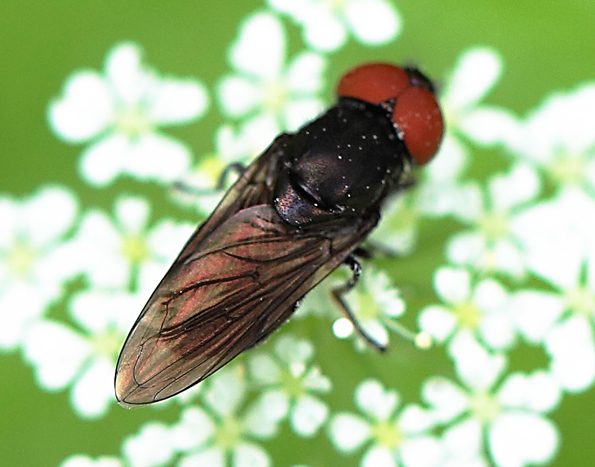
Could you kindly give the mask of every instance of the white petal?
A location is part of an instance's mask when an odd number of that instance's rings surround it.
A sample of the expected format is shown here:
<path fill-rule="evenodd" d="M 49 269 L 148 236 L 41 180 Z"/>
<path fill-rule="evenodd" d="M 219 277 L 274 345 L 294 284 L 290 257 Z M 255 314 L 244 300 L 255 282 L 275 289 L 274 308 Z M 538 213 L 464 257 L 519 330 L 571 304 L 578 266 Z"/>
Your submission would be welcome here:
<path fill-rule="evenodd" d="M 249 358 L 248 362 L 251 378 L 260 385 L 271 385 L 280 381 L 280 370 L 274 359 L 268 354 L 257 354 Z"/>
<path fill-rule="evenodd" d="M 190 151 L 186 146 L 175 139 L 165 135 L 145 133 L 130 143 L 125 158 L 125 171 L 130 175 L 135 176 L 143 180 L 155 180 L 164 183 L 171 183 L 182 178 L 189 170 L 191 158 Z"/>
<path fill-rule="evenodd" d="M 286 364 L 290 366 L 293 364 L 304 364 L 311 360 L 314 354 L 314 347 L 312 343 L 305 339 L 299 339 L 290 334 L 283 334 L 275 341 L 275 352 L 280 359 Z"/>
<path fill-rule="evenodd" d="M 304 395 L 298 399 L 291 413 L 291 426 L 296 433 L 304 437 L 311 437 L 315 435 L 328 416 L 329 409 L 326 404 L 315 398 L 308 395 Z"/>
<path fill-rule="evenodd" d="M 303 387 L 313 392 L 324 393 L 328 393 L 332 387 L 332 383 L 330 379 L 321 373 L 320 368 L 316 367 L 311 367 L 303 377 L 302 381 Z"/>
<path fill-rule="evenodd" d="M 447 452 L 449 457 L 464 459 L 469 459 L 475 457 L 481 452 L 483 443 L 483 432 L 482 427 L 479 421 L 475 419 L 468 418 L 446 429 L 443 435 L 443 444 L 444 448 Z"/>
<path fill-rule="evenodd" d="M 59 467 L 124 467 L 120 459 L 105 456 L 92 460 L 89 456 L 83 455 L 72 455 L 66 459 L 61 463 Z"/>
<path fill-rule="evenodd" d="M 142 96 L 146 91 L 151 80 L 144 69 L 141 62 L 142 54 L 142 50 L 137 44 L 130 42 L 126 42 L 113 47 L 106 59 L 105 69 L 111 84 L 119 99 L 128 105 L 134 105 L 138 104 Z"/>
<path fill-rule="evenodd" d="M 448 303 L 455 304 L 468 300 L 471 296 L 471 292 L 470 275 L 465 269 L 457 269 L 445 267 L 441 267 L 436 272 L 434 276 L 434 287 L 439 296 Z"/>
<path fill-rule="evenodd" d="M 355 401 L 357 406 L 366 414 L 376 420 L 388 420 L 398 405 L 400 401 L 399 395 L 395 391 L 389 390 L 385 390 L 381 384 L 375 380 L 370 379 L 364 381 L 358 385 L 355 395 Z"/>
<path fill-rule="evenodd" d="M 71 400 L 75 411 L 82 416 L 86 418 L 97 418 L 105 415 L 110 405 L 115 402 L 113 391 L 113 376 L 115 368 L 115 362 L 101 357 L 95 359 L 93 362 L 80 377 L 74 386 L 71 395 Z"/>
<path fill-rule="evenodd" d="M 95 72 L 83 71 L 75 74 L 68 79 L 63 90 L 63 97 L 52 101 L 48 109 L 48 119 L 50 127 L 64 140 L 74 143 L 81 143 L 98 135 L 105 130 L 113 123 L 115 112 L 113 98 L 104 79 Z"/>
<path fill-rule="evenodd" d="M 163 219 L 154 226 L 149 233 L 146 240 L 148 247 L 155 256 L 169 265 L 177 255 L 195 229 L 195 224 L 189 223 L 185 223 L 173 222 L 167 219 Z"/>
<path fill-rule="evenodd" d="M 401 25 L 401 19 L 396 10 L 392 4 L 381 0 L 348 0 L 345 4 L 344 11 L 345 17 L 357 39 L 366 44 L 379 45 L 394 40 L 400 31 Z"/>
<path fill-rule="evenodd" d="M 229 368 L 227 366 L 225 370 L 219 372 L 210 379 L 210 385 L 204 396 L 205 402 L 221 416 L 226 416 L 233 413 L 237 408 L 243 399 L 245 392 L 245 383 L 243 377 L 243 369 L 238 366 Z"/>
<path fill-rule="evenodd" d="M 554 327 L 547 335 L 545 341 L 546 350 L 552 357 L 550 367 L 552 374 L 566 391 L 577 392 L 582 391 L 592 386 L 595 381 L 595 344 L 591 324 L 585 316 L 573 316 Z"/>
<path fill-rule="evenodd" d="M 272 438 L 278 434 L 278 425 L 287 415 L 289 411 L 289 402 L 288 397 L 282 390 L 271 390 L 263 393 L 252 403 L 245 413 L 244 418 L 244 425 L 251 434 L 264 439 Z"/>
<path fill-rule="evenodd" d="M 372 445 L 366 452 L 363 456 L 359 466 L 363 467 L 398 467 L 397 463 L 388 447 L 380 445 Z"/>
<path fill-rule="evenodd" d="M 370 437 L 370 427 L 363 419 L 347 413 L 341 413 L 332 418 L 329 425 L 329 437 L 338 450 L 347 453 L 352 452 L 362 445 Z"/>
<path fill-rule="evenodd" d="M 231 126 L 227 125 L 221 126 L 216 135 L 218 152 L 227 161 L 235 161 L 243 159 L 251 160 L 266 149 L 281 130 L 276 117 L 271 112 L 263 112 L 252 118 L 240 126 L 239 130 L 235 130 Z"/>
<path fill-rule="evenodd" d="M 218 87 L 218 94 L 220 103 L 226 113 L 232 117 L 241 117 L 247 114 L 263 104 L 263 91 L 261 87 L 242 77 L 234 76 L 229 76 L 223 78 Z"/>
<path fill-rule="evenodd" d="M 398 418 L 398 424 L 399 430 L 408 435 L 416 434 L 428 431 L 436 425 L 436 420 L 430 410 L 424 409 L 418 405 L 414 404 L 409 404 L 402 410 Z"/>
<path fill-rule="evenodd" d="M 359 323 L 364 331 L 372 340 L 385 347 L 388 346 L 389 340 L 389 335 L 387 330 L 382 323 L 377 320 L 364 320 L 359 319 Z"/>
<path fill-rule="evenodd" d="M 464 145 L 455 137 L 447 131 L 442 142 L 438 152 L 427 168 L 424 168 L 424 179 L 428 179 L 431 184 L 440 182 L 453 181 L 463 174 L 466 170 L 469 163 L 469 153 L 467 147 Z"/>
<path fill-rule="evenodd" d="M 331 52 L 339 48 L 345 43 L 347 36 L 345 26 L 335 17 L 327 11 L 319 10 L 316 13 L 308 17 L 303 27 L 305 42 L 314 48 L 324 52 Z"/>
<path fill-rule="evenodd" d="M 534 343 L 540 343 L 544 338 L 547 332 L 561 316 L 566 306 L 563 299 L 559 295 L 539 290 L 522 290 L 511 296 L 511 314 L 515 320 L 520 331 L 529 342 Z"/>
<path fill-rule="evenodd" d="M 163 424 L 154 422 L 143 426 L 137 435 L 129 437 L 123 442 L 123 451 L 131 467 L 158 467 L 168 462 L 174 454 L 167 427 Z"/>
<path fill-rule="evenodd" d="M 286 74 L 286 84 L 288 89 L 295 94 L 313 94 L 321 91 L 324 85 L 323 76 L 327 63 L 324 57 L 319 54 L 307 51 L 299 54 L 292 60 L 287 69 Z"/>
<path fill-rule="evenodd" d="M 437 467 L 444 458 L 443 448 L 440 442 L 435 437 L 429 436 L 422 436 L 404 440 L 399 448 L 401 458 L 405 467 Z"/>
<path fill-rule="evenodd" d="M 79 170 L 84 180 L 95 186 L 103 186 L 110 183 L 122 172 L 125 165 L 125 158 L 128 147 L 128 140 L 122 135 L 116 134 L 112 134 L 90 146 L 82 153 L 79 163 Z"/>
<path fill-rule="evenodd" d="M 38 286 L 27 284 L 12 284 L 9 290 L 4 290 L 0 295 L 0 321 L 2 324 L 0 327 L 0 349 L 12 349 L 19 345 L 28 326 L 36 320 L 45 310 L 49 302 L 55 298 L 58 294 L 48 295 L 47 291 L 41 294 Z M 48 377 L 53 376 L 50 370 Z"/>
<path fill-rule="evenodd" d="M 303 99 L 295 99 L 288 102 L 283 109 L 285 126 L 288 131 L 297 131 L 302 126 L 317 117 L 322 111 L 324 107 L 321 100 L 316 98 L 305 98 Z"/>
<path fill-rule="evenodd" d="M 506 366 L 507 362 L 506 357 L 501 354 L 491 354 L 482 346 L 477 341 L 469 332 L 463 331 L 458 331 L 448 344 L 448 352 L 450 357 L 454 359 L 456 371 L 462 381 L 470 388 L 477 390 L 487 390 L 491 388 Z"/>
<path fill-rule="evenodd" d="M 490 146 L 499 143 L 504 143 L 516 141 L 521 137 L 523 129 L 519 120 L 513 113 L 504 109 L 487 106 L 472 110 L 460 117 L 458 124 L 462 131 L 476 142 L 480 144 Z"/>
<path fill-rule="evenodd" d="M 505 212 L 520 204 L 528 202 L 537 195 L 541 187 L 540 181 L 534 168 L 525 163 L 517 163 L 504 175 L 499 175 L 492 178 L 489 184 L 493 207 L 500 212 Z"/>
<path fill-rule="evenodd" d="M 457 321 L 454 315 L 445 307 L 437 305 L 434 305 L 423 308 L 418 315 L 418 324 L 420 329 L 428 333 L 439 343 L 443 342 L 451 335 L 457 324 Z"/>
<path fill-rule="evenodd" d="M 484 264 L 483 257 L 487 249 L 486 239 L 481 233 L 474 231 L 464 231 L 453 235 L 447 240 L 446 249 L 446 256 L 449 261 L 455 264 L 470 266 L 476 269 L 481 269 Z"/>
<path fill-rule="evenodd" d="M 452 110 L 457 111 L 473 105 L 479 101 L 488 93 L 498 80 L 500 76 L 502 68 L 502 60 L 499 53 L 493 49 L 485 47 L 477 47 L 466 50 L 458 59 L 453 76 L 451 77 L 443 99 L 448 110 Z"/>
<path fill-rule="evenodd" d="M 53 321 L 40 321 L 30 326 L 23 341 L 23 349 L 26 359 L 36 366 L 36 376 L 40 385 L 48 389 L 59 389 L 69 384 L 80 370 L 82 365 L 90 356 L 91 348 L 88 342 L 81 336 L 66 326 Z"/>
<path fill-rule="evenodd" d="M 147 226 L 148 220 L 150 213 L 150 207 L 146 199 L 139 197 L 121 197 L 116 200 L 115 207 L 115 217 L 125 233 L 136 234 L 144 233 L 143 232 Z"/>
<path fill-rule="evenodd" d="M 220 449 L 216 447 L 212 447 L 192 454 L 182 459 L 177 466 L 182 467 L 202 467 L 206 466 L 213 467 L 225 467 L 226 465 L 225 453 Z"/>
<path fill-rule="evenodd" d="M 510 374 L 504 382 L 498 392 L 498 402 L 502 405 L 510 407 L 525 408 L 539 412 L 548 412 L 557 407 L 561 399 L 561 391 L 559 385 L 551 375 L 544 371 L 536 371 L 529 375 L 518 373 Z"/>
<path fill-rule="evenodd" d="M 543 464 L 551 461 L 558 448 L 559 442 L 559 436 L 558 431 L 551 421 L 533 414 L 519 412 L 517 413 L 507 413 L 498 417 L 490 427 L 488 435 L 490 452 L 498 467 L 521 467 L 527 465 Z"/>
<path fill-rule="evenodd" d="M 242 25 L 237 42 L 232 46 L 229 57 L 233 66 L 242 72 L 269 81 L 279 76 L 281 68 L 285 60 L 285 33 L 281 23 L 274 15 L 266 13 L 256 13 L 248 18 Z"/>
<path fill-rule="evenodd" d="M 432 377 L 424 382 L 421 391 L 422 399 L 428 403 L 431 407 L 433 416 L 439 421 L 443 423 L 447 423 L 451 421 L 467 410 L 469 403 L 467 394 L 452 382 L 442 377 Z"/>
<path fill-rule="evenodd" d="M 250 443 L 241 443 L 234 448 L 233 453 L 233 467 L 267 467 L 272 465 L 272 461 L 268 453 L 258 445 Z M 206 466 L 211 466 L 211 464 L 200 464 Z"/>
<path fill-rule="evenodd" d="M 21 220 L 27 227 L 27 232 L 30 240 L 34 246 L 41 247 L 65 235 L 72 226 L 78 211 L 78 203 L 76 198 L 70 190 L 60 186 L 47 186 L 37 190 L 37 192 L 25 203 L 20 214 Z"/>
<path fill-rule="evenodd" d="M 165 78 L 159 83 L 148 111 L 148 115 L 151 121 L 158 124 L 178 124 L 196 119 L 202 115 L 208 107 L 209 103 L 209 99 L 205 86 L 196 80 L 190 79 L 175 79 Z"/>
<path fill-rule="evenodd" d="M 188 451 L 199 447 L 209 440 L 214 430 L 214 424 L 204 410 L 199 407 L 194 406 L 185 409 L 178 423 L 172 426 L 170 433 L 172 442 L 175 449 L 183 451 Z"/>
<path fill-rule="evenodd" d="M 510 219 L 509 228 L 521 244 L 525 254 L 525 260 L 529 269 L 552 284 L 563 289 L 571 289 L 577 283 L 584 258 L 585 245 L 589 243 L 593 230 L 593 225 L 588 225 L 595 217 L 595 207 L 589 197 L 576 191 L 565 191 L 550 201 L 542 202 L 522 211 Z"/>

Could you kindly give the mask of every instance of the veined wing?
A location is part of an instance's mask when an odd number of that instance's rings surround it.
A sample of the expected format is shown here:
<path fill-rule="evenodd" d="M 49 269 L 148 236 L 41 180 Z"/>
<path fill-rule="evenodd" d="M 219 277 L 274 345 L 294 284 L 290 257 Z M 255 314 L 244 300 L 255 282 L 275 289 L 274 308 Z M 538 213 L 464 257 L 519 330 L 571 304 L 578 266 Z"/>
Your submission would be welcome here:
<path fill-rule="evenodd" d="M 149 300 L 127 339 L 119 359 L 116 375 L 116 394 L 121 403 L 128 406 L 153 402 L 173 396 L 205 378 L 279 327 L 295 309 L 295 303 L 343 261 L 363 239 L 376 222 L 375 218 L 328 232 L 304 233 L 283 222 L 271 206 L 264 204 L 240 210 L 208 233 L 196 251 L 180 256 Z"/>

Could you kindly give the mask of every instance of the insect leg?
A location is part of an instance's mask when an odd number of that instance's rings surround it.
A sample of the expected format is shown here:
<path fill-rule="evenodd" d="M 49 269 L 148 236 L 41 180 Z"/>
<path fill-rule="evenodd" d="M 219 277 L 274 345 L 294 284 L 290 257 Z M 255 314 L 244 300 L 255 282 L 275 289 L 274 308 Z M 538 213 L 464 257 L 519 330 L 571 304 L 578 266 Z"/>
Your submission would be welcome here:
<path fill-rule="evenodd" d="M 350 321 L 360 336 L 378 350 L 383 352 L 387 347 L 379 343 L 366 333 L 366 331 L 362 328 L 344 300 L 343 295 L 353 288 L 356 284 L 361 273 L 361 265 L 357 259 L 352 255 L 349 255 L 344 262 L 352 271 L 352 277 L 342 286 L 331 290 L 332 296 L 334 297 L 343 313 Z"/>

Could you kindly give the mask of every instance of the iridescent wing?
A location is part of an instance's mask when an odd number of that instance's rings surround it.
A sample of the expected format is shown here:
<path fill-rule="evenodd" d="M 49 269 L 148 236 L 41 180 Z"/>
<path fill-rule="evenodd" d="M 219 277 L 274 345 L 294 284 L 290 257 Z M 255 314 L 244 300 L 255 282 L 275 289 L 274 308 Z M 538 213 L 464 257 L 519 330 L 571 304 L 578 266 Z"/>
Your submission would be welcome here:
<path fill-rule="evenodd" d="M 251 204 L 268 196 L 267 179 L 275 155 L 274 151 L 260 157 L 231 189 L 210 218 L 195 232 L 145 306 L 128 337 L 121 352 L 116 371 L 116 396 L 123 406 L 151 403 L 171 397 L 206 378 L 245 350 L 259 342 L 280 326 L 294 312 L 296 302 L 346 259 L 377 223 L 377 216 L 324 230 L 320 229 L 310 233 L 301 231 L 283 221 L 270 204 Z"/>

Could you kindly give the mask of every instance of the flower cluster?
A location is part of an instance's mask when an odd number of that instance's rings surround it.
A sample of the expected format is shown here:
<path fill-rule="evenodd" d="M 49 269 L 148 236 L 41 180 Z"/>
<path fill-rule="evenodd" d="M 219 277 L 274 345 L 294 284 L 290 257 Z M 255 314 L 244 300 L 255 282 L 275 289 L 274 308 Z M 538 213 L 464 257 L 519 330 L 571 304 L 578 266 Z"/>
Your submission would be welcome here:
<path fill-rule="evenodd" d="M 381 267 L 382 259 L 365 265 L 358 284 L 337 304 L 332 295 L 351 279 L 343 270 L 336 271 L 302 301 L 295 320 L 270 340 L 178 397 L 178 422 L 149 422 L 123 441 L 119 456 L 92 458 L 81 454 L 67 457 L 61 467 L 266 466 L 289 463 L 272 455 L 275 438 L 298 437 L 302 443 L 323 443 L 334 456 L 351 456 L 352 465 L 381 467 L 522 466 L 551 464 L 564 437 L 550 416 L 564 397 L 590 390 L 595 378 L 595 82 L 550 95 L 526 117 L 484 102 L 502 75 L 504 58 L 492 48 L 472 46 L 462 52 L 444 81 L 441 97 L 447 132 L 435 160 L 420 175 L 416 186 L 386 205 L 381 225 L 370 238 L 370 250 L 408 255 L 415 249 L 420 226 L 440 225 L 445 217 L 455 229 L 444 234 L 444 255 L 433 273 L 433 293 L 420 298 L 414 291 L 396 288 L 394 277 Z M 281 131 L 294 131 L 324 109 L 328 66 L 350 37 L 364 47 L 378 47 L 396 41 L 404 19 L 389 0 L 269 0 L 267 9 L 251 14 L 243 21 L 228 54 L 230 69 L 213 90 L 224 120 L 215 132 L 213 153 L 196 159 L 186 144 L 161 131 L 162 127 L 192 122 L 206 114 L 210 100 L 206 87 L 196 78 L 163 77 L 145 62 L 138 44 L 120 43 L 108 51 L 103 72 L 88 70 L 74 72 L 48 107 L 48 125 L 65 143 L 85 145 L 78 162 L 81 178 L 93 187 L 105 187 L 124 175 L 136 182 L 158 184 L 178 209 L 192 203 L 206 217 L 222 193 L 187 194 L 185 187 L 172 188 L 174 182 L 221 188 L 219 174 L 230 162 L 249 162 Z M 82 206 L 75 193 L 61 186 L 47 186 L 22 199 L 0 196 L 0 351 L 21 352 L 43 391 L 68 390 L 73 411 L 82 418 L 101 419 L 115 403 L 112 384 L 118 351 L 141 308 L 195 227 L 187 222 L 156 216 L 147 197 L 119 194 L 111 210 Z M 394 332 L 414 338 L 431 338 L 450 366 L 420 381 L 417 401 L 406 401 L 394 387 L 402 380 L 368 362 L 376 361 L 362 335 L 385 347 Z M 472 178 L 475 152 L 487 148 L 502 154 L 506 169 L 482 179 Z M 299 28 L 305 49 L 289 56 L 287 21 Z M 527 347 L 541 354 L 543 365 L 529 368 L 513 364 Z M 399 321 L 407 309 L 416 316 L 420 334 L 405 331 Z M 340 389 L 353 395 L 356 411 L 350 409 L 350 398 L 330 398 Z M 338 305 L 349 308 L 361 327 L 356 329 Z M 317 456 L 305 454 L 298 462 L 316 463 Z M 340 347 L 341 361 L 325 357 Z M 335 340 L 332 336 L 353 341 L 353 346 Z"/>

